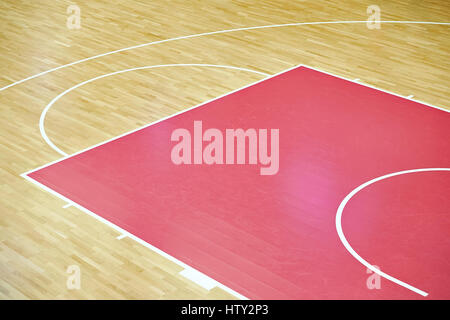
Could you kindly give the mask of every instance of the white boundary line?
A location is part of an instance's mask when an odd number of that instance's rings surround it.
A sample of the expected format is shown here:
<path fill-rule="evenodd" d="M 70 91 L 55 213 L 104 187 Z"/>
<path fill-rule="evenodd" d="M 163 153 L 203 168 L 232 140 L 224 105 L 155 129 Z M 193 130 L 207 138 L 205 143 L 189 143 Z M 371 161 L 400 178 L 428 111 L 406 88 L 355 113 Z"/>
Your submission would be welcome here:
<path fill-rule="evenodd" d="M 122 234 L 118 236 L 115 238 L 118 240 L 120 240 L 127 237 L 127 235 L 126 234 Z"/>
<path fill-rule="evenodd" d="M 369 263 L 360 256 L 356 252 L 351 246 L 347 240 L 343 232 L 342 227 L 342 214 L 345 207 L 349 200 L 356 194 L 363 189 L 372 184 L 385 179 L 404 174 L 419 172 L 436 171 L 450 171 L 450 168 L 423 168 L 421 169 L 416 169 L 401 171 L 384 175 L 373 179 L 362 184 L 350 192 L 343 200 L 340 204 L 337 211 L 336 216 L 336 229 L 339 237 L 342 243 L 349 253 L 357 260 L 366 267 L 374 272 L 387 279 L 397 284 L 415 292 L 423 296 L 427 296 L 429 294 L 421 290 L 381 271 Z"/>
<path fill-rule="evenodd" d="M 214 280 L 208 277 L 206 277 L 202 274 L 199 274 L 196 270 L 189 268 L 183 270 L 179 272 L 180 275 L 195 283 L 209 291 L 215 287 L 217 287 L 217 281 Z"/>
<path fill-rule="evenodd" d="M 39 127 L 41 135 L 48 145 L 63 156 L 69 155 L 63 151 L 55 145 L 47 135 L 45 129 L 45 118 L 47 113 L 53 105 L 55 103 L 62 97 L 68 93 L 88 83 L 107 77 L 132 71 L 148 69 L 153 69 L 167 67 L 211 67 L 216 68 L 231 69 L 241 71 L 249 72 L 265 76 L 266 77 L 270 76 L 269 74 L 262 72 L 245 68 L 232 66 L 223 65 L 205 64 L 163 64 L 159 65 L 153 65 L 131 68 L 118 71 L 98 76 L 82 82 L 75 85 L 56 96 L 50 103 L 46 105 L 41 114 L 39 122 Z"/>
<path fill-rule="evenodd" d="M 121 52 L 143 47 L 167 42 L 198 37 L 232 32 L 253 30 L 262 29 L 294 26 L 317 25 L 344 24 L 367 24 L 366 20 L 362 21 L 333 21 L 311 22 L 305 22 L 281 24 L 267 25 L 262 26 L 246 27 L 201 33 L 155 41 L 128 47 L 100 54 L 79 60 L 47 70 L 12 83 L 1 88 L 0 91 L 4 90 L 27 81 L 55 71 L 61 69 L 94 59 Z M 413 24 L 436 25 L 450 25 L 449 22 L 404 21 L 393 21 L 378 21 L 383 24 Z"/>
<path fill-rule="evenodd" d="M 124 230 L 69 199 L 65 197 L 28 176 L 31 173 L 95 148 L 160 122 L 196 108 L 213 101 L 262 82 L 297 68 L 303 67 L 320 72 L 383 92 L 412 101 L 449 113 L 450 111 L 445 109 L 415 100 L 365 84 L 339 76 L 314 68 L 304 65 L 298 65 L 270 76 L 261 80 L 207 101 L 154 122 L 118 136 L 59 159 L 21 174 L 22 177 L 47 191 L 71 204 L 86 213 L 126 235 L 145 246 L 162 255 L 168 259 L 186 268 L 192 268 L 187 265 L 157 248 L 147 243 L 141 239 Z M 401 285 L 413 291 L 423 295 L 427 295 L 426 293 L 386 274 L 374 268 L 358 255 L 351 247 L 346 240 L 340 225 L 340 219 L 342 215 L 342 209 L 339 214 L 339 208 L 336 217 L 336 226 L 340 239 L 349 252 L 359 261 L 368 268 L 384 277 Z M 219 283 L 218 287 L 242 299 L 247 299 L 233 290 Z M 432 168 L 430 169 L 416 169 L 419 170 L 437 170 Z M 345 206 L 346 201 L 343 206 L 341 202 L 340 208 Z M 371 180 L 370 184 L 379 180 L 374 181 Z M 359 191 L 358 187 L 356 191 L 352 195 Z M 347 202 L 351 197 L 348 196 Z"/>

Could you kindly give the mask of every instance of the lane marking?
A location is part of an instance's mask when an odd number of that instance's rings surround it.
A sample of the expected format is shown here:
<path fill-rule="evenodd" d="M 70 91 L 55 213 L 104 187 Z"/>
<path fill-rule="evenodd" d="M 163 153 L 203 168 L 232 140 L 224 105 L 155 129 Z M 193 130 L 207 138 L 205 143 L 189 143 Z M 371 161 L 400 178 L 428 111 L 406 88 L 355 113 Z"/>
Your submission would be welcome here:
<path fill-rule="evenodd" d="M 92 60 L 109 55 L 121 52 L 143 47 L 167 42 L 204 36 L 210 35 L 221 34 L 232 32 L 253 30 L 262 29 L 284 27 L 297 26 L 318 25 L 341 24 L 367 24 L 366 20 L 362 21 L 333 21 L 311 22 L 288 23 L 284 24 L 279 24 L 239 28 L 223 30 L 218 31 L 201 33 L 155 41 L 128 47 L 100 54 L 79 60 L 44 71 L 20 80 L 0 88 L 0 91 L 2 91 L 19 84 L 55 71 L 84 62 Z M 445 26 L 450 25 L 450 22 L 405 21 L 393 21 L 378 21 L 383 24 L 412 24 L 435 25 L 443 25 Z"/>
<path fill-rule="evenodd" d="M 118 236 L 117 235 L 116 239 L 120 240 L 127 237 L 127 235 L 126 234 L 122 234 Z"/>
<path fill-rule="evenodd" d="M 39 127 L 41 135 L 45 141 L 50 147 L 63 156 L 69 155 L 63 151 L 53 143 L 46 133 L 45 128 L 45 118 L 47 113 L 50 109 L 54 103 L 55 103 L 62 97 L 68 93 L 88 83 L 107 77 L 128 72 L 133 71 L 139 70 L 160 68 L 167 67 L 208 67 L 228 69 L 249 72 L 265 76 L 266 77 L 270 76 L 269 74 L 262 72 L 245 68 L 232 66 L 223 65 L 205 64 L 164 64 L 160 65 L 154 65 L 139 67 L 131 68 L 110 73 L 98 76 L 82 82 L 75 85 L 61 93 L 52 99 L 50 103 L 46 105 L 41 114 L 39 122 Z"/>
<path fill-rule="evenodd" d="M 217 286 L 217 281 L 216 281 L 200 272 L 196 270 L 191 268 L 187 268 L 180 272 L 179 273 L 179 274 L 193 282 L 209 291 L 210 290 Z"/>
<path fill-rule="evenodd" d="M 406 98 L 410 99 L 414 97 L 414 95 L 410 95 Z"/>
<path fill-rule="evenodd" d="M 73 205 L 70 203 L 67 204 L 62 207 L 65 209 L 70 207 Z"/>
<path fill-rule="evenodd" d="M 343 200 L 340 204 L 337 211 L 336 216 L 336 229 L 339 237 L 342 243 L 349 253 L 357 260 L 366 267 L 374 272 L 387 279 L 393 282 L 410 290 L 423 296 L 427 296 L 428 293 L 417 288 L 398 279 L 383 272 L 375 267 L 369 263 L 358 254 L 351 246 L 347 240 L 343 232 L 342 225 L 342 214 L 345 207 L 349 200 L 356 194 L 363 189 L 372 184 L 385 179 L 400 175 L 418 172 L 439 171 L 450 171 L 450 168 L 424 168 L 418 169 L 406 170 L 392 173 L 381 176 L 368 181 L 362 184 L 350 192 Z"/>

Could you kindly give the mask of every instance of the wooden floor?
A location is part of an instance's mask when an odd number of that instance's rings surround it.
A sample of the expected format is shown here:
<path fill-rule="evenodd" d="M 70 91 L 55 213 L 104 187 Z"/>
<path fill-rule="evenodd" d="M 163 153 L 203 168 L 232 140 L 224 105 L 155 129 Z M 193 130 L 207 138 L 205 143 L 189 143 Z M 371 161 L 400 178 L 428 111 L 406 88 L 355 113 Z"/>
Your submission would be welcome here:
<path fill-rule="evenodd" d="M 364 23 L 341 23 L 324 25 L 302 25 L 229 32 L 165 42 L 109 55 L 61 69 L 13 86 L 0 92 L 0 299 L 187 299 L 224 299 L 233 297 L 220 289 L 206 290 L 179 275 L 182 268 L 130 239 L 117 240 L 117 231 L 74 208 L 61 208 L 66 204 L 24 180 L 19 174 L 62 157 L 41 138 L 39 118 L 46 105 L 61 92 L 81 82 L 107 73 L 142 66 L 166 64 L 212 64 L 239 67 L 272 74 L 299 64 L 305 64 L 351 79 L 359 78 L 362 82 L 450 110 L 450 25 L 384 23 L 379 30 L 369 30 Z M 2 15 L 0 22 L 0 87 L 49 69 L 95 55 L 130 46 L 192 34 L 247 27 L 302 22 L 367 20 L 366 8 L 374 3 L 380 7 L 382 20 L 450 22 L 450 1 L 319 1 L 266 0 L 262 1 L 130 1 L 105 1 L 5 0 L 0 3 Z M 178 66 L 134 71 L 97 80 L 67 94 L 49 110 L 45 123 L 46 133 L 56 146 L 69 154 L 263 78 L 261 75 L 245 71 L 207 67 Z M 66 27 L 67 7 L 74 2 L 81 8 L 81 30 L 71 30 Z M 67 290 L 68 265 L 79 265 L 82 273 L 80 290 Z"/>

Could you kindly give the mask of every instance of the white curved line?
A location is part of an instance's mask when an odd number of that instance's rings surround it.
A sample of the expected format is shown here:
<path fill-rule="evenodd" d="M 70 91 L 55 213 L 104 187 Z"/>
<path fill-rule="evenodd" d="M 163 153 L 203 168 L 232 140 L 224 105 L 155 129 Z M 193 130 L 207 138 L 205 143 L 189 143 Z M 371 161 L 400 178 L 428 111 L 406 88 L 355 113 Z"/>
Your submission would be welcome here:
<path fill-rule="evenodd" d="M 367 23 L 367 21 L 323 21 L 321 22 L 307 22 L 293 23 L 269 25 L 239 28 L 209 32 L 177 37 L 145 43 L 120 49 L 89 57 L 50 69 L 15 82 L 1 88 L 0 91 L 4 90 L 27 81 L 52 72 L 61 69 L 94 59 L 113 54 L 125 51 L 143 47 L 172 41 L 192 38 L 210 35 L 220 34 L 232 32 L 252 30 L 271 28 L 295 26 L 314 25 L 341 24 L 352 24 Z M 450 22 L 403 21 L 380 21 L 380 23 L 389 24 L 414 24 L 437 25 L 450 25 Z"/>
<path fill-rule="evenodd" d="M 160 68 L 165 67 L 210 67 L 230 69 L 249 72 L 259 74 L 266 77 L 270 75 L 269 74 L 262 72 L 240 67 L 222 65 L 204 64 L 166 64 L 162 65 L 155 65 L 139 67 L 132 68 L 118 71 L 98 76 L 82 82 L 66 90 L 55 97 L 44 109 L 41 114 L 39 122 L 39 127 L 41 135 L 48 145 L 63 156 L 69 155 L 63 151 L 54 144 L 49 138 L 46 133 L 45 128 L 45 118 L 48 111 L 56 101 L 57 101 L 62 97 L 73 90 L 93 81 L 110 76 L 131 71 L 146 69 Z"/>
<path fill-rule="evenodd" d="M 380 177 L 375 178 L 362 184 L 350 192 L 339 205 L 336 216 L 336 226 L 337 232 L 341 241 L 345 247 L 350 253 L 355 258 L 362 264 L 369 269 L 383 277 L 397 284 L 415 292 L 423 296 L 427 296 L 427 293 L 404 282 L 381 271 L 370 264 L 360 256 L 356 252 L 350 245 L 347 240 L 343 232 L 341 223 L 342 215 L 344 209 L 348 201 L 357 193 L 366 187 L 374 183 L 384 179 L 399 175 L 417 172 L 438 171 L 450 171 L 450 168 L 423 168 L 421 169 L 416 169 L 401 171 L 384 175 Z"/>

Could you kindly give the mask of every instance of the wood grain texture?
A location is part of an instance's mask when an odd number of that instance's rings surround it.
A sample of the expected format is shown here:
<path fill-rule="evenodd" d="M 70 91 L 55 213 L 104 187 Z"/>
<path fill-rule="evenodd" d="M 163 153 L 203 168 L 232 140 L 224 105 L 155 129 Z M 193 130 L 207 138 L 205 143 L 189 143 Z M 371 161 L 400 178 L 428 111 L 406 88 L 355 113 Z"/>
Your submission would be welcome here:
<path fill-rule="evenodd" d="M 209 292 L 179 275 L 180 267 L 128 238 L 118 240 L 116 231 L 74 208 L 61 208 L 65 203 L 25 181 L 19 174 L 61 157 L 41 137 L 38 125 L 41 111 L 55 96 L 78 83 L 103 74 L 140 66 L 183 63 L 197 63 L 236 66 L 272 74 L 299 64 L 305 64 L 406 96 L 413 95 L 415 99 L 450 110 L 450 50 L 449 25 L 382 24 L 381 30 L 369 30 L 365 24 L 334 24 L 332 25 L 294 26 L 233 32 L 168 42 L 117 53 L 53 72 L 0 92 L 0 299 L 7 299 L 198 299 L 233 298 L 221 289 L 214 289 Z M 266 1 L 105 1 L 5 0 L 0 3 L 0 87 L 37 73 L 87 57 L 138 44 L 192 34 L 245 27 L 313 21 L 367 20 L 366 7 L 372 4 L 380 5 L 382 20 L 433 21 L 450 22 L 450 3 L 446 1 L 326 1 Z M 57 146 L 69 154 L 261 79 L 260 75 L 242 71 L 203 67 L 168 67 L 130 72 L 98 80 L 71 92 L 59 100 L 48 113 L 45 126 L 48 135 Z M 67 267 L 74 264 L 81 266 L 82 280 L 80 291 L 66 289 Z M 75 2 L 81 9 L 81 30 L 71 30 L 66 27 L 67 6 Z"/>

